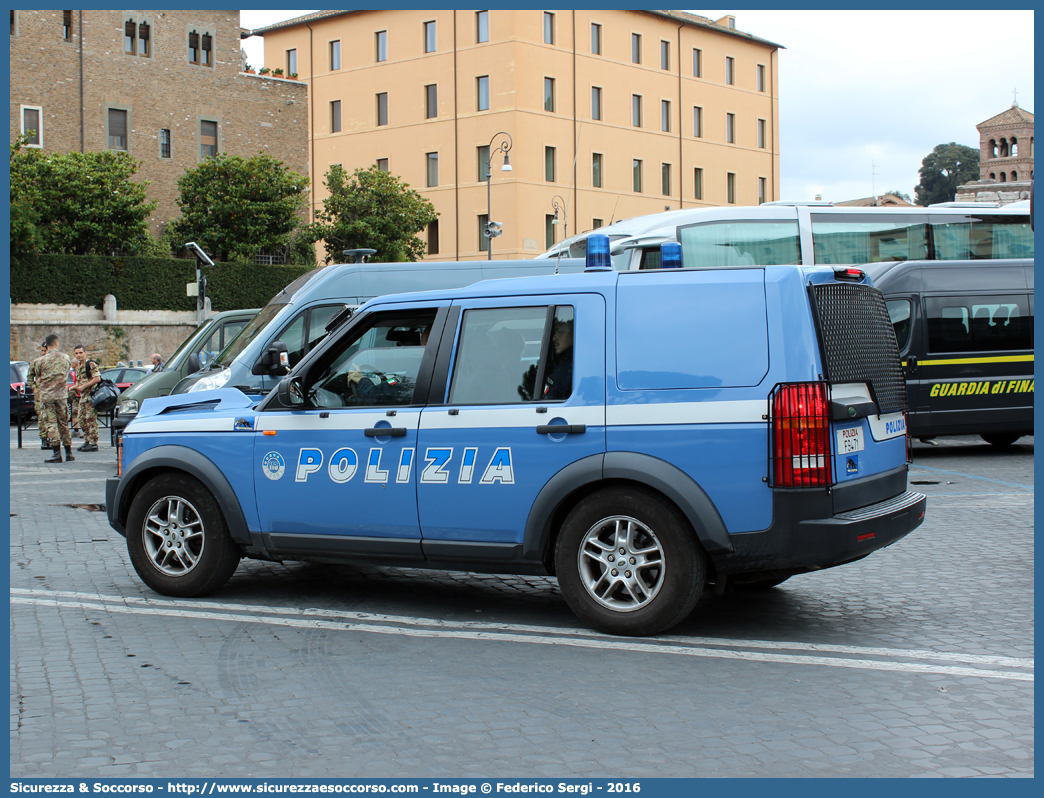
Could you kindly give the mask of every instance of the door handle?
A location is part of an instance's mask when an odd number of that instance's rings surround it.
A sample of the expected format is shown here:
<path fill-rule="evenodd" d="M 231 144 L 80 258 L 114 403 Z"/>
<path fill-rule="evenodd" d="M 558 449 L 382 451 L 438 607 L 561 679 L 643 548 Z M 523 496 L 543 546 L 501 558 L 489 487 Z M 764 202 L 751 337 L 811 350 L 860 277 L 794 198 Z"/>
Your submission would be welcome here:
<path fill-rule="evenodd" d="M 404 437 L 407 433 L 407 428 L 382 427 L 378 428 L 368 428 L 364 430 L 365 437 Z"/>
<path fill-rule="evenodd" d="M 918 367 L 918 361 L 916 357 L 912 355 L 907 358 L 907 365 L 906 370 L 907 374 L 912 374 L 916 372 Z"/>
<path fill-rule="evenodd" d="M 537 434 L 584 434 L 586 431 L 586 424 L 556 424 L 554 425 L 539 425 L 536 429 Z"/>

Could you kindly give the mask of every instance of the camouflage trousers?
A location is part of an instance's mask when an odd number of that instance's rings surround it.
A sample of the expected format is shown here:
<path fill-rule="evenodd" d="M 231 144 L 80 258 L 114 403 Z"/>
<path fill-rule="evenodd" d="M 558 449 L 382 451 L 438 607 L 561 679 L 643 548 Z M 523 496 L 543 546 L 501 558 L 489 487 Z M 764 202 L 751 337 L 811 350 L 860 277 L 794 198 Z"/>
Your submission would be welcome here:
<path fill-rule="evenodd" d="M 85 443 L 97 445 L 98 441 L 98 423 L 96 410 L 91 402 L 90 394 L 84 394 L 79 401 L 78 420 L 80 428 L 83 432 Z"/>
<path fill-rule="evenodd" d="M 41 423 L 45 428 L 47 437 L 51 442 L 53 446 L 58 445 L 59 442 L 66 447 L 71 447 L 72 441 L 69 429 L 68 418 L 68 407 L 65 398 L 57 400 L 45 399 L 42 403 L 42 410 Z"/>
<path fill-rule="evenodd" d="M 34 408 L 37 418 L 39 434 L 42 441 L 48 441 L 44 419 L 42 402 L 38 395 L 34 397 Z"/>

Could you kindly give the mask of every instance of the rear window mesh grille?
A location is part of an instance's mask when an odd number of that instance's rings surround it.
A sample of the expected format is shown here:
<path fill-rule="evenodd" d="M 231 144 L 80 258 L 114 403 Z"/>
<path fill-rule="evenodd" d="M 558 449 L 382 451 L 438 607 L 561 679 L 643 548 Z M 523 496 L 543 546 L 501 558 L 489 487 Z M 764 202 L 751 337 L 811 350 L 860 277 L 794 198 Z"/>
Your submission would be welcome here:
<path fill-rule="evenodd" d="M 835 384 L 855 382 L 869 383 L 881 415 L 907 409 L 906 388 L 893 327 L 890 321 L 883 295 L 871 286 L 835 283 L 814 285 L 813 293 L 823 350 L 827 380 Z"/>

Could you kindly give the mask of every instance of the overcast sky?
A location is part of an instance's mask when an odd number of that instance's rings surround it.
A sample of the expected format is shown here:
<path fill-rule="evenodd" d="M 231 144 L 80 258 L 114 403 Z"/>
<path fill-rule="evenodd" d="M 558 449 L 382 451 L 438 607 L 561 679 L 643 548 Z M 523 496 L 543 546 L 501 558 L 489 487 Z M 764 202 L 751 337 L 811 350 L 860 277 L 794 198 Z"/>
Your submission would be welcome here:
<path fill-rule="evenodd" d="M 691 10 L 714 20 L 729 14 L 735 16 L 737 29 L 782 45 L 779 60 L 782 199 L 809 200 L 820 193 L 824 200 L 841 201 L 897 189 L 913 197 L 921 161 L 937 144 L 953 141 L 978 149 L 977 124 L 1011 107 L 1015 90 L 1020 107 L 1034 112 L 1033 11 L 793 11 Z M 252 29 L 305 14 L 311 11 L 241 11 L 241 26 Z M 262 65 L 263 40 L 256 36 L 244 42 L 250 64 Z"/>

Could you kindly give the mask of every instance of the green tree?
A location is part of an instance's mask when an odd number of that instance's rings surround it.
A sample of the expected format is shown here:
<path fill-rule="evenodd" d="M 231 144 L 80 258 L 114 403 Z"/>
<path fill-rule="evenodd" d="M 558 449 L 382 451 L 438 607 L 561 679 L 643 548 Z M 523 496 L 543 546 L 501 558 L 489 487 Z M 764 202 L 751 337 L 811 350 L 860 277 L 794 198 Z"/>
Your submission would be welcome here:
<path fill-rule="evenodd" d="M 915 187 L 916 204 L 924 206 L 935 203 L 953 201 L 959 186 L 979 178 L 979 151 L 967 146 L 951 142 L 936 146 L 931 153 L 924 158 L 919 173 L 921 182 Z"/>
<path fill-rule="evenodd" d="M 172 234 L 182 243 L 193 240 L 217 261 L 249 261 L 259 252 L 288 255 L 300 249 L 293 246 L 295 231 L 302 226 L 301 212 L 307 203 L 308 178 L 287 168 L 281 161 L 264 154 L 246 158 L 235 155 L 220 154 L 205 159 L 194 168 L 187 170 L 178 181 L 180 195 L 177 200 L 182 216 L 172 223 Z"/>
<path fill-rule="evenodd" d="M 357 169 L 350 177 L 340 165 L 334 165 L 327 173 L 325 183 L 329 193 L 323 201 L 323 209 L 316 213 L 316 221 L 311 227 L 313 241 L 323 240 L 327 249 L 325 263 L 340 262 L 344 249 L 371 248 L 377 252 L 371 260 L 377 262 L 394 262 L 415 261 L 426 253 L 426 244 L 416 235 L 439 216 L 432 203 L 395 176 L 374 166 L 367 169 Z"/>
<path fill-rule="evenodd" d="M 884 192 L 885 195 L 892 195 L 897 197 L 907 202 L 913 204 L 909 194 L 902 192 L 899 190 L 892 190 Z"/>
<path fill-rule="evenodd" d="M 140 163 L 126 153 L 112 151 L 81 153 L 45 153 L 40 149 L 22 147 L 23 142 L 20 138 L 11 146 L 12 245 L 21 253 L 38 252 L 57 254 L 108 254 L 119 249 L 135 255 L 146 244 L 149 233 L 149 217 L 157 204 L 147 199 L 148 181 L 133 181 Z"/>

